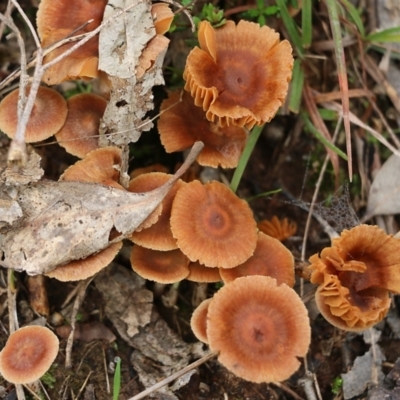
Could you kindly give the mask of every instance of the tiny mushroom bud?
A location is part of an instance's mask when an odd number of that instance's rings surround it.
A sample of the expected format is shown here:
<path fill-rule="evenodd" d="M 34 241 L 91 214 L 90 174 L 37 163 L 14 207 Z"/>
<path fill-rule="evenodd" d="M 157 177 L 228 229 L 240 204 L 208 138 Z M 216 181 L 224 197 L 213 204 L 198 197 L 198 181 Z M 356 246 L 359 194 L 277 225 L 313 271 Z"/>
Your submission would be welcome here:
<path fill-rule="evenodd" d="M 197 339 L 204 343 L 208 344 L 207 335 L 207 318 L 208 308 L 212 300 L 213 299 L 206 299 L 195 309 L 192 315 L 190 322 L 191 328 L 193 332 Z"/>
<path fill-rule="evenodd" d="M 236 375 L 246 380 L 258 383 L 265 382 L 279 382 L 287 379 L 301 366 L 298 357 L 304 357 L 307 353 L 311 338 L 311 332 L 306 308 L 295 291 L 284 284 L 278 286 L 275 279 L 263 276 L 251 276 L 239 278 L 221 288 L 214 296 L 208 307 L 207 320 L 207 337 L 211 350 L 219 353 L 218 361 Z"/>
<path fill-rule="evenodd" d="M 319 285 L 315 296 L 317 305 L 322 315 L 333 325 L 348 331 L 361 331 L 374 325 L 383 319 L 390 306 L 389 293 L 400 294 L 400 241 L 387 234 L 377 226 L 360 225 L 348 230 L 344 230 L 339 238 L 334 239 L 331 247 L 324 248 L 320 254 L 313 255 L 310 259 L 311 282 Z"/>
<path fill-rule="evenodd" d="M 297 230 L 297 225 L 296 223 L 285 218 L 283 220 L 279 220 L 276 216 L 273 216 L 271 220 L 264 219 L 257 224 L 259 230 L 266 234 L 279 240 L 279 241 L 283 241 L 287 239 L 295 234 Z"/>
<path fill-rule="evenodd" d="M 245 201 L 238 198 L 228 187 L 217 181 L 213 181 L 203 185 L 198 181 L 191 181 L 178 190 L 173 203 L 170 222 L 172 232 L 177 241 L 178 246 L 191 261 L 198 261 L 208 267 L 233 268 L 247 260 L 254 252 L 257 242 L 257 230 L 251 209 Z"/>
<path fill-rule="evenodd" d="M 59 348 L 59 341 L 55 334 L 47 328 L 39 326 L 27 326 L 20 329 L 10 335 L 5 346 L 0 353 L 0 374 L 8 381 L 15 384 L 26 384 L 34 382 L 46 373 L 57 356 Z"/>
<path fill-rule="evenodd" d="M 191 96 L 186 92 L 177 91 L 170 94 L 168 99 L 164 100 L 161 106 L 161 114 L 158 123 L 158 127 L 161 141 L 165 149 L 168 153 L 185 150 L 192 146 L 198 140 L 202 141 L 205 145 L 202 151 L 197 158 L 199 164 L 205 166 L 229 168 L 236 167 L 246 142 L 248 136 L 244 128 L 238 126 L 220 127 L 216 124 L 207 120 L 205 113 L 201 108 L 196 106 Z"/>
<path fill-rule="evenodd" d="M 67 102 L 68 106 L 68 112 L 66 120 L 61 129 L 57 132 L 55 136 L 60 145 L 65 148 L 67 152 L 80 158 L 84 157 L 90 152 L 99 148 L 98 140 L 100 120 L 103 115 L 107 105 L 107 101 L 102 97 L 94 94 L 87 93 L 83 93 L 70 97 Z"/>
<path fill-rule="evenodd" d="M 255 125 L 259 126 L 271 120 L 285 100 L 292 73 L 293 63 L 292 50 L 288 40 L 279 41 L 279 34 L 267 26 L 260 27 L 258 24 L 242 20 L 237 25 L 232 21 L 227 21 L 224 26 L 214 29 L 209 22 L 205 21 L 200 22 L 198 35 L 200 47 L 195 47 L 188 56 L 183 76 L 186 81 L 185 89 L 190 92 L 197 106 L 202 106 L 206 114 L 207 119 L 221 126 L 228 126 L 232 125 L 245 126 L 250 129 Z"/>
<path fill-rule="evenodd" d="M 220 269 L 220 273 L 221 277 L 225 283 L 231 282 L 235 279 L 242 276 L 259 275 L 272 277 L 277 280 L 278 285 L 284 283 L 291 287 L 295 285 L 294 268 L 294 259 L 292 254 L 280 241 L 259 231 L 258 236 L 257 246 L 252 256 L 242 264 L 232 269 Z"/>
<path fill-rule="evenodd" d="M 28 143 L 36 142 L 44 140 L 53 135 L 62 127 L 66 119 L 68 110 L 66 101 L 56 90 L 40 86 L 35 99 L 31 115 L 26 128 L 25 141 Z M 18 119 L 17 102 L 18 104 L 19 88 L 6 96 L 0 103 L 0 129 L 10 137 L 13 138 L 17 128 Z M 30 87 L 28 87 L 28 94 Z"/>

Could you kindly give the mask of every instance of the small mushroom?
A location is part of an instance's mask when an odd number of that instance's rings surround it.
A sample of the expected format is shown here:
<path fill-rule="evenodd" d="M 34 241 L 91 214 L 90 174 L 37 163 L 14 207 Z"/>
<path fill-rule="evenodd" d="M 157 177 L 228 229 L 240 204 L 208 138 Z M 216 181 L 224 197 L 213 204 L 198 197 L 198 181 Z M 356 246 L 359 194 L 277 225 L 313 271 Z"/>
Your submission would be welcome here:
<path fill-rule="evenodd" d="M 319 285 L 316 294 L 316 303 L 322 315 L 332 324 L 342 329 L 350 331 L 359 331 L 369 328 L 383 319 L 390 306 L 389 293 L 400 294 L 400 241 L 387 234 L 376 226 L 360 225 L 348 230 L 344 230 L 339 238 L 334 239 L 331 247 L 324 248 L 321 253 L 313 255 L 310 259 L 311 282 Z"/>
<path fill-rule="evenodd" d="M 232 269 L 220 269 L 220 273 L 221 277 L 226 284 L 242 276 L 259 275 L 272 277 L 277 280 L 278 285 L 284 283 L 293 288 L 295 282 L 294 271 L 294 259 L 292 254 L 280 241 L 259 231 L 258 236 L 257 246 L 252 256 L 242 264 Z"/>
<path fill-rule="evenodd" d="M 25 141 L 28 143 L 36 142 L 44 140 L 53 135 L 62 127 L 66 119 L 68 110 L 66 101 L 58 92 L 53 89 L 40 86 L 35 99 L 31 115 L 26 128 Z M 19 92 L 19 88 L 6 96 L 0 103 L 0 129 L 10 137 L 13 138 L 17 129 L 18 117 L 17 107 Z M 27 88 L 29 93 L 30 87 Z"/>
<path fill-rule="evenodd" d="M 301 366 L 298 357 L 304 357 L 308 350 L 311 338 L 311 332 L 306 308 L 295 291 L 284 284 L 278 286 L 275 279 L 263 276 L 250 276 L 239 278 L 221 288 L 214 296 L 208 308 L 207 321 L 207 337 L 211 350 L 219 353 L 218 359 L 225 367 L 236 375 L 246 380 L 258 383 L 265 382 L 279 382 L 287 379 Z"/>
<path fill-rule="evenodd" d="M 257 230 L 251 209 L 245 201 L 238 198 L 228 187 L 217 181 L 213 181 L 202 185 L 198 180 L 188 183 L 178 190 L 173 203 L 170 222 L 173 236 L 177 239 L 177 245 L 192 262 L 198 261 L 208 267 L 233 268 L 247 260 L 254 252 L 257 241 Z"/>
<path fill-rule="evenodd" d="M 203 142 L 205 146 L 197 158 L 199 164 L 205 166 L 228 168 L 235 168 L 237 165 L 247 140 L 248 136 L 244 128 L 236 126 L 220 127 L 218 125 L 207 120 L 205 113 L 202 108 L 198 107 L 194 104 L 193 98 L 186 92 L 177 91 L 170 94 L 168 99 L 164 100 L 161 106 L 161 114 L 158 123 L 158 127 L 161 141 L 165 149 L 168 153 L 180 151 L 187 149 L 199 140 Z"/>
<path fill-rule="evenodd" d="M 151 8 L 151 13 L 154 23 L 155 28 L 158 35 L 162 35 L 168 32 L 174 17 L 174 14 L 168 4 L 164 3 L 154 3 Z"/>
<path fill-rule="evenodd" d="M 271 220 L 264 219 L 257 224 L 259 230 L 268 235 L 272 237 L 277 239 L 282 242 L 295 234 L 297 230 L 297 225 L 295 222 L 291 221 L 287 218 L 280 220 L 277 216 L 273 216 Z"/>
<path fill-rule="evenodd" d="M 205 283 L 219 282 L 221 279 L 220 270 L 217 268 L 207 267 L 203 265 L 198 262 L 191 262 L 189 265 L 190 274 L 186 278 L 187 280 L 196 282 Z"/>
<path fill-rule="evenodd" d="M 68 112 L 66 120 L 61 129 L 57 132 L 55 136 L 60 145 L 65 148 L 67 152 L 80 158 L 84 157 L 90 152 L 99 148 L 98 140 L 100 120 L 103 115 L 107 105 L 107 101 L 103 97 L 89 93 L 83 93 L 70 97 L 67 102 Z"/>
<path fill-rule="evenodd" d="M 46 373 L 57 356 L 59 348 L 59 341 L 56 335 L 47 328 L 39 326 L 27 326 L 20 329 L 10 335 L 5 346 L 0 353 L 0 374 L 8 381 L 15 384 L 26 384 L 34 382 Z"/>
<path fill-rule="evenodd" d="M 233 21 L 229 21 L 222 27 L 214 30 L 208 21 L 200 22 L 198 35 L 200 47 L 195 47 L 188 56 L 183 76 L 186 81 L 185 90 L 189 91 L 194 99 L 196 106 L 201 106 L 206 113 L 207 119 L 223 127 L 232 125 L 245 126 L 250 129 L 255 125 L 259 126 L 271 120 L 285 100 L 292 73 L 293 63 L 292 50 L 288 40 L 279 41 L 279 34 L 267 26 L 260 27 L 258 24 L 242 20 L 236 25 Z"/>
<path fill-rule="evenodd" d="M 200 304 L 194 311 L 191 318 L 190 322 L 191 328 L 193 332 L 197 339 L 204 343 L 208 344 L 207 335 L 207 320 L 208 308 L 212 300 L 213 299 L 207 299 L 200 303 Z"/>
<path fill-rule="evenodd" d="M 169 251 L 159 251 L 148 249 L 134 244 L 130 258 L 132 269 L 143 278 L 160 283 L 166 284 L 178 282 L 186 278 L 189 273 L 188 265 L 190 260 L 178 249 Z"/>
<path fill-rule="evenodd" d="M 173 236 L 170 227 L 170 219 L 172 203 L 177 191 L 185 184 L 182 180 L 178 180 L 161 202 L 162 207 L 162 211 L 157 220 L 149 226 L 149 219 L 146 219 L 144 223 L 131 235 L 129 239 L 138 245 L 155 250 L 166 251 L 178 248 L 176 240 Z M 143 174 L 130 181 L 128 189 L 129 192 L 140 193 L 147 192 L 159 187 L 168 181 L 173 175 L 157 172 Z"/>

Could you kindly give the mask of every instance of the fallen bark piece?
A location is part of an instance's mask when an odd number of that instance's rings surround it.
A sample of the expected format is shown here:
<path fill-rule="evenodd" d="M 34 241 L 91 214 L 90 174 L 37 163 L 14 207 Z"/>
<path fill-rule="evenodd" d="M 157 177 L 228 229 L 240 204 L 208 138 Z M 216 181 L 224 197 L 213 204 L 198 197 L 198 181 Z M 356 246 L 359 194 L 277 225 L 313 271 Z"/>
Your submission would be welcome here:
<path fill-rule="evenodd" d="M 19 271 L 25 271 L 30 275 L 42 274 L 50 271 L 57 266 L 92 255 L 104 249 L 113 243 L 127 238 L 154 210 L 202 149 L 200 142 L 193 150 L 180 170 L 165 184 L 151 192 L 143 193 L 131 193 L 97 184 L 77 182 L 60 182 L 40 181 L 22 187 L 15 198 L 22 210 L 23 216 L 14 225 L 2 227 L 1 222 L 9 220 L 7 213 L 0 217 L 0 265 Z M 3 183 L 0 187 L 0 194 L 7 190 Z"/>

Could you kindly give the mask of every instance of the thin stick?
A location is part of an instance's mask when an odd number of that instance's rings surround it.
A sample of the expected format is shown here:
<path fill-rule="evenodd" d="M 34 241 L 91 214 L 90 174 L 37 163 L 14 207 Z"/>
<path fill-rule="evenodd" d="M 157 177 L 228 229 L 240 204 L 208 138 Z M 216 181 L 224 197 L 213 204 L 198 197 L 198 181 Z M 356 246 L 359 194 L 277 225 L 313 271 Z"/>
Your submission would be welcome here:
<path fill-rule="evenodd" d="M 78 399 L 83 391 L 83 390 L 85 387 L 90 377 L 93 372 L 94 371 L 90 371 L 84 382 L 77 395 L 75 399 L 75 400 L 79 400 Z"/>
<path fill-rule="evenodd" d="M 80 307 L 82 303 L 88 286 L 93 279 L 93 276 L 83 281 L 79 282 L 78 287 L 79 287 L 71 315 L 71 331 L 67 340 L 65 364 L 66 368 L 72 368 L 72 363 L 71 359 L 74 335 L 76 322 L 76 317 L 78 313 Z"/>
<path fill-rule="evenodd" d="M 106 391 L 108 394 L 111 393 L 110 384 L 108 373 L 106 357 L 105 351 L 104 347 L 102 348 L 103 356 L 104 368 L 105 372 L 106 382 Z"/>
<path fill-rule="evenodd" d="M 134 396 L 127 400 L 139 400 L 154 392 L 159 389 L 175 380 L 176 379 L 202 364 L 218 355 L 216 352 L 212 352 L 207 355 L 203 357 L 184 368 L 149 388 Z"/>
<path fill-rule="evenodd" d="M 303 397 L 300 396 L 286 385 L 282 383 L 276 382 L 270 384 L 276 386 L 290 395 L 296 400 L 304 400 Z"/>
<path fill-rule="evenodd" d="M 178 8 L 178 12 L 182 12 L 186 15 L 190 22 L 192 32 L 195 32 L 196 29 L 195 24 L 193 20 L 193 18 L 190 13 L 187 9 L 187 7 L 183 7 L 179 2 L 172 0 L 160 0 L 163 2 L 173 5 Z"/>
<path fill-rule="evenodd" d="M 11 14 L 13 10 L 13 5 L 10 0 L 8 0 L 8 2 L 7 7 L 5 11 L 4 16 L 6 19 L 10 19 Z M 0 39 L 2 38 L 6 25 L 3 20 L 0 25 Z"/>

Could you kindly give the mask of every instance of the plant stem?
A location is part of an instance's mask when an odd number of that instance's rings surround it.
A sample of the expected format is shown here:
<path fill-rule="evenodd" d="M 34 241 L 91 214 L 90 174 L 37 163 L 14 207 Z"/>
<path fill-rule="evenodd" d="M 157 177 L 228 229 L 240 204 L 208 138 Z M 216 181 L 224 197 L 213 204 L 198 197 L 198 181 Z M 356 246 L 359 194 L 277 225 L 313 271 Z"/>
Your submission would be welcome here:
<path fill-rule="evenodd" d="M 256 126 L 252 129 L 245 147 L 231 181 L 230 187 L 233 192 L 236 192 L 249 159 L 252 153 L 260 135 L 264 127 L 264 125 L 260 126 Z"/>

